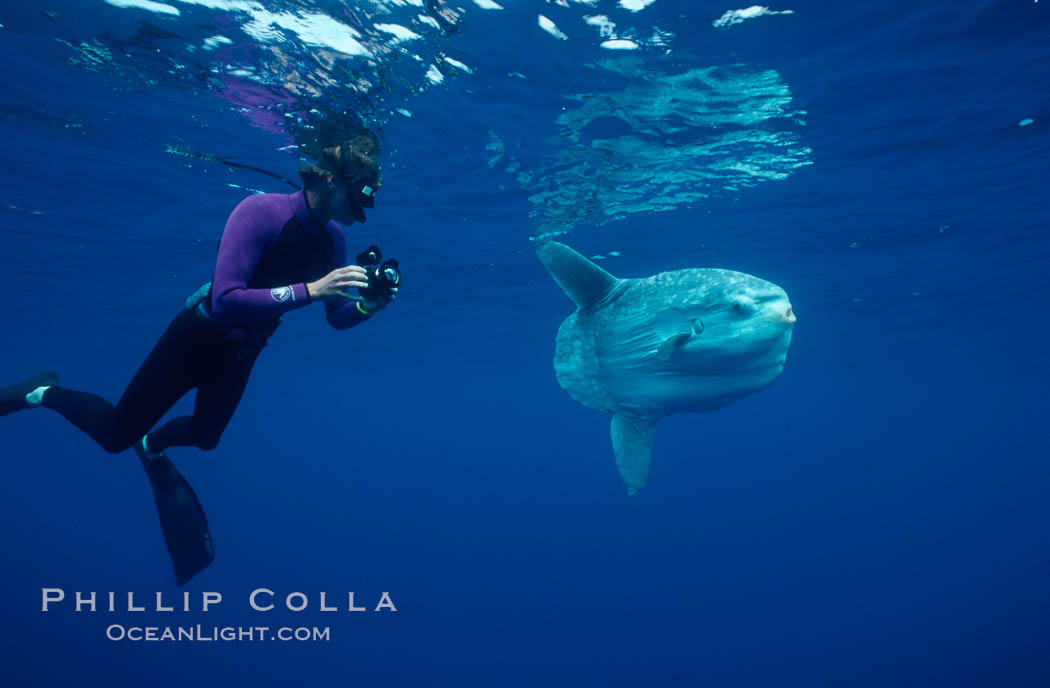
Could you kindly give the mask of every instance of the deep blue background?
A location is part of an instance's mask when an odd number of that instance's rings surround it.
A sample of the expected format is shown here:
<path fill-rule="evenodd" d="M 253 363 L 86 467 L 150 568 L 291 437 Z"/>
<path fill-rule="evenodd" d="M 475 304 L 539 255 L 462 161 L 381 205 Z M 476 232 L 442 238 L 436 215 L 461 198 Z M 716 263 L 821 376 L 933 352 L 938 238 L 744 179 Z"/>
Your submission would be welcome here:
<path fill-rule="evenodd" d="M 473 12 L 457 55 L 488 70 L 424 94 L 384 129 L 388 154 L 382 198 L 366 225 L 349 229 L 352 245 L 377 242 L 403 262 L 407 285 L 390 312 L 351 333 L 332 333 L 315 308 L 293 313 L 261 359 L 237 415 L 216 452 L 171 451 L 208 509 L 217 558 L 187 589 L 221 591 L 227 599 L 217 612 L 147 617 L 150 624 L 331 625 L 333 640 L 325 644 L 131 644 L 106 641 L 104 626 L 127 615 L 39 612 L 39 589 L 140 591 L 175 590 L 146 481 L 132 455 L 109 456 L 48 411 L 20 414 L 0 422 L 3 457 L 2 679 L 6 685 L 127 685 L 531 683 L 756 686 L 1041 686 L 1050 683 L 1048 400 L 1047 175 L 1050 150 L 1050 2 L 799 4 L 791 16 L 763 17 L 720 33 L 710 26 L 727 6 L 659 1 L 645 11 L 669 18 L 686 65 L 744 62 L 778 70 L 807 119 L 801 135 L 815 162 L 787 179 L 713 198 L 706 205 L 579 230 L 564 239 L 588 254 L 618 250 L 623 256 L 602 265 L 622 277 L 701 265 L 742 269 L 784 286 L 799 317 L 785 373 L 770 389 L 712 414 L 673 416 L 658 424 L 650 486 L 629 499 L 613 467 L 607 417 L 576 404 L 558 386 L 551 366 L 554 333 L 572 307 L 530 253 L 527 194 L 483 164 L 490 122 L 539 131 L 558 111 L 579 42 L 555 45 L 534 26 L 534 13 L 561 11 L 544 3 L 519 3 L 502 14 Z M 1 378 L 13 380 L 45 366 L 58 368 L 65 384 L 116 398 L 185 296 L 208 277 L 224 218 L 245 193 L 227 182 L 284 192 L 266 178 L 163 154 L 173 136 L 292 173 L 273 138 L 210 95 L 162 86 L 113 91 L 113 78 L 68 65 L 52 36 L 76 33 L 31 9 L 2 18 L 0 249 Z M 246 594 L 258 586 L 311 593 L 313 609 L 298 615 L 251 613 Z M 320 590 L 372 602 L 389 590 L 399 613 L 320 614 L 315 605 Z M 509 81 L 491 75 L 560 67 L 565 81 Z M 95 29 L 128 20 L 128 12 L 98 4 Z"/>

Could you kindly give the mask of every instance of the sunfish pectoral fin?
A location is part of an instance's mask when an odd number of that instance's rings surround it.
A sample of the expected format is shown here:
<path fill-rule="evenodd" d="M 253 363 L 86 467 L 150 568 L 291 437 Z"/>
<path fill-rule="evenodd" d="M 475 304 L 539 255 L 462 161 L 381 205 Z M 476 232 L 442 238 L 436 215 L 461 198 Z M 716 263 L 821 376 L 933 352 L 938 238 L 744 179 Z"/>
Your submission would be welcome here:
<path fill-rule="evenodd" d="M 634 495 L 645 486 L 649 472 L 651 453 L 654 421 L 621 413 L 613 415 L 611 426 L 611 434 L 616 464 L 622 479 L 626 485 L 629 495 Z"/>
<path fill-rule="evenodd" d="M 685 314 L 674 308 L 667 308 L 658 313 L 656 319 L 657 330 L 662 337 L 669 337 L 673 335 L 693 332 L 693 323 Z"/>
<path fill-rule="evenodd" d="M 694 331 L 693 322 L 680 311 L 674 308 L 668 308 L 659 312 L 656 317 L 656 332 L 664 340 L 658 350 L 658 357 L 663 361 L 669 360 L 679 345 L 685 343 Z"/>
<path fill-rule="evenodd" d="M 551 275 L 573 301 L 581 308 L 586 308 L 598 302 L 611 292 L 620 280 L 607 272 L 571 248 L 558 242 L 545 241 L 537 244 L 535 250 L 540 260 Z"/>
<path fill-rule="evenodd" d="M 688 340 L 691 335 L 688 333 L 681 333 L 670 337 L 662 343 L 658 350 L 658 355 L 661 361 L 668 361 L 674 353 L 678 346 Z"/>

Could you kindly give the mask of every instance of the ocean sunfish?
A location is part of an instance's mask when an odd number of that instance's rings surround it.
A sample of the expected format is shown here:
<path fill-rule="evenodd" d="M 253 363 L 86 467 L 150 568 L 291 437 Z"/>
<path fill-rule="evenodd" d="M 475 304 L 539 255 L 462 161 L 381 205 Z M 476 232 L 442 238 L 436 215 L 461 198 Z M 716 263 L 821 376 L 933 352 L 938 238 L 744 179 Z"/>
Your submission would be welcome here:
<path fill-rule="evenodd" d="M 723 269 L 685 269 L 637 279 L 618 279 L 572 249 L 554 241 L 538 243 L 535 248 L 540 261 L 579 308 L 562 322 L 557 335 L 554 365 L 558 382 L 580 404 L 612 414 L 611 432 L 616 464 L 630 495 L 645 486 L 649 471 L 654 423 L 673 413 L 712 411 L 769 386 L 782 372 L 796 319 L 785 291 L 777 285 L 747 274 Z"/>

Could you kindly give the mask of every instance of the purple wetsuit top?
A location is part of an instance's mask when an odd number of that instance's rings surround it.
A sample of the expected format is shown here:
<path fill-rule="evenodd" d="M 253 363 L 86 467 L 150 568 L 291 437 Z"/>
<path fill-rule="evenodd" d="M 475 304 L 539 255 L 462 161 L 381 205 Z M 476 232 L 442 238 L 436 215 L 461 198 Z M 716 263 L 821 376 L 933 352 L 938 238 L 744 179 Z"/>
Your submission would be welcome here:
<path fill-rule="evenodd" d="M 231 213 L 221 238 L 210 297 L 211 315 L 220 326 L 229 327 L 250 323 L 258 324 L 275 323 L 284 313 L 311 304 L 306 285 L 347 264 L 343 229 L 334 220 L 322 226 L 309 212 L 303 191 L 290 194 L 260 194 L 245 198 Z M 368 319 L 351 299 L 325 300 L 327 321 L 336 330 L 346 329 Z"/>

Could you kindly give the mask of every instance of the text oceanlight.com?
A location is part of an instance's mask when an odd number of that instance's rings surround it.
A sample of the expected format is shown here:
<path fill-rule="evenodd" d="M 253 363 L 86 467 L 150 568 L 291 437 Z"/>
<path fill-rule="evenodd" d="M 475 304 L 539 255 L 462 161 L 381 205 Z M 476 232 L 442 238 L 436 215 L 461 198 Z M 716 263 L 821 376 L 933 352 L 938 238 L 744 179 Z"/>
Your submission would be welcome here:
<path fill-rule="evenodd" d="M 144 622 L 110 623 L 105 629 L 106 638 L 115 642 L 246 642 L 269 641 L 300 642 L 327 642 L 331 640 L 330 626 L 223 626 L 177 622 L 169 624 L 145 619 L 153 615 L 161 615 L 165 621 L 186 613 L 207 613 L 224 604 L 224 594 L 215 591 L 154 593 L 77 591 L 67 595 L 63 588 L 41 588 L 41 611 L 46 613 L 62 610 L 78 613 L 132 613 Z M 246 603 L 244 611 L 249 614 L 266 614 L 272 611 L 339 613 L 397 612 L 389 593 L 368 594 L 319 592 L 309 594 L 302 592 L 279 593 L 267 588 L 256 588 L 243 598 Z"/>
<path fill-rule="evenodd" d="M 266 626 L 248 627 L 223 627 L 195 625 L 191 626 L 145 626 L 128 626 L 114 624 L 106 627 L 106 637 L 112 641 L 153 642 L 252 642 L 272 640 L 278 641 L 319 642 L 328 642 L 330 638 L 330 627 L 279 627 L 275 629 Z"/>

